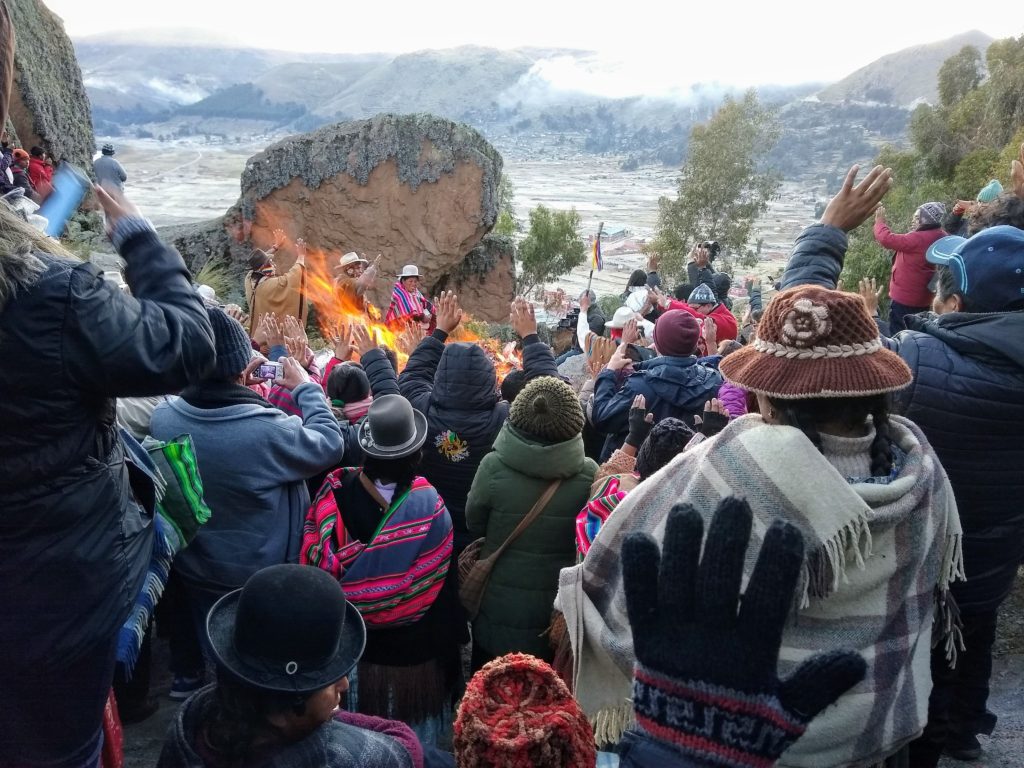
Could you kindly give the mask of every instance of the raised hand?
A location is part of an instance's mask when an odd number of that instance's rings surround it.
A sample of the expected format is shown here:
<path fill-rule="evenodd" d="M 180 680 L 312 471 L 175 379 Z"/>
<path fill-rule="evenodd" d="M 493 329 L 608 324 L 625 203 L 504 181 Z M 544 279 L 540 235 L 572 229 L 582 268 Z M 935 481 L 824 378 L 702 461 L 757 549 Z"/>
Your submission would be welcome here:
<path fill-rule="evenodd" d="M 378 348 L 378 343 L 367 326 L 362 323 L 354 323 L 351 327 L 353 345 L 361 356 L 370 351 Z"/>
<path fill-rule="evenodd" d="M 238 304 L 226 304 L 223 308 L 226 314 L 227 314 L 245 327 L 249 320 L 249 315 L 244 312 Z"/>
<path fill-rule="evenodd" d="M 94 185 L 93 189 L 104 213 L 105 230 L 108 236 L 112 236 L 115 227 L 122 219 L 143 217 L 139 208 L 127 199 L 122 191 L 112 186 L 105 187 L 100 185 Z"/>
<path fill-rule="evenodd" d="M 814 655 L 785 680 L 778 679 L 777 668 L 784 627 L 794 603 L 794 593 L 804 561 L 804 541 L 797 527 L 777 519 L 768 530 L 742 599 L 740 593 L 753 515 L 746 501 L 728 497 L 717 506 L 701 557 L 704 524 L 701 515 L 690 505 L 676 504 L 667 517 L 662 552 L 653 538 L 640 532 L 627 535 L 622 550 L 623 585 L 636 658 L 633 703 L 638 727 L 656 740 L 664 741 L 702 765 L 707 754 L 702 751 L 709 742 L 731 756 L 729 764 L 770 765 L 801 735 L 814 717 L 864 678 L 867 664 L 856 652 L 836 652 Z"/>
<path fill-rule="evenodd" d="M 285 315 L 283 327 L 285 335 L 288 337 L 299 340 L 305 345 L 309 344 L 305 328 L 294 316 Z"/>
<path fill-rule="evenodd" d="M 624 443 L 638 450 L 650 433 L 654 423 L 654 414 L 647 411 L 645 396 L 637 395 L 634 399 L 628 415 L 629 431 Z"/>
<path fill-rule="evenodd" d="M 275 313 L 269 313 L 264 319 L 267 336 L 267 344 L 272 347 L 275 346 L 285 346 L 285 336 L 283 328 Z"/>
<path fill-rule="evenodd" d="M 269 313 L 264 313 L 259 319 L 256 327 L 251 338 L 261 346 L 269 346 Z"/>
<path fill-rule="evenodd" d="M 352 354 L 357 351 L 351 340 L 352 336 L 351 328 L 348 323 L 342 321 L 336 326 L 332 335 L 332 340 L 334 356 L 339 360 L 346 361 L 351 359 Z"/>
<path fill-rule="evenodd" d="M 453 291 L 445 291 L 435 299 L 436 321 L 436 327 L 449 335 L 460 325 L 463 315 L 463 311 L 458 303 L 458 299 Z"/>
<path fill-rule="evenodd" d="M 274 241 L 273 239 L 272 249 L 276 250 L 280 249 L 287 239 L 287 236 L 283 229 L 275 228 L 273 232 Z"/>
<path fill-rule="evenodd" d="M 1018 197 L 1024 199 L 1024 144 L 1022 142 L 1018 158 L 1011 162 L 1011 181 L 1014 192 Z"/>
<path fill-rule="evenodd" d="M 585 315 L 588 311 L 591 305 L 589 291 L 584 291 L 581 295 L 579 299 L 579 304 L 581 312 Z"/>
<path fill-rule="evenodd" d="M 860 280 L 858 292 L 864 300 L 869 312 L 874 315 L 878 313 L 879 302 L 883 289 L 878 287 L 876 279 L 872 277 L 867 277 Z"/>
<path fill-rule="evenodd" d="M 864 222 L 876 209 L 893 184 L 891 168 L 884 168 L 880 165 L 875 166 L 861 182 L 855 186 L 854 182 L 860 170 L 860 165 L 854 165 L 848 172 L 840 191 L 830 202 L 821 218 L 821 223 L 839 228 L 844 231 L 849 232 Z"/>
<path fill-rule="evenodd" d="M 619 371 L 630 365 L 631 361 L 626 355 L 626 344 L 620 342 L 616 347 L 606 366 L 607 369 L 613 371 Z"/>
<path fill-rule="evenodd" d="M 707 316 L 703 318 L 702 329 L 702 334 L 708 350 L 708 354 L 713 354 L 717 349 L 717 325 L 712 317 Z"/>
<path fill-rule="evenodd" d="M 425 332 L 421 323 L 410 323 L 403 331 L 396 340 L 397 344 L 401 351 L 410 356 L 420 343 L 425 338 Z"/>
<path fill-rule="evenodd" d="M 707 437 L 711 437 L 724 429 L 727 425 L 730 419 L 728 412 L 720 400 L 715 397 L 705 403 L 704 407 L 703 416 L 698 430 Z"/>
<path fill-rule="evenodd" d="M 521 339 L 537 333 L 537 322 L 535 316 L 535 311 L 533 305 L 521 297 L 517 297 L 512 304 L 510 321 L 514 330 Z"/>
<path fill-rule="evenodd" d="M 634 344 L 639 338 L 638 321 L 636 317 L 633 317 L 624 324 L 622 333 L 621 344 Z"/>

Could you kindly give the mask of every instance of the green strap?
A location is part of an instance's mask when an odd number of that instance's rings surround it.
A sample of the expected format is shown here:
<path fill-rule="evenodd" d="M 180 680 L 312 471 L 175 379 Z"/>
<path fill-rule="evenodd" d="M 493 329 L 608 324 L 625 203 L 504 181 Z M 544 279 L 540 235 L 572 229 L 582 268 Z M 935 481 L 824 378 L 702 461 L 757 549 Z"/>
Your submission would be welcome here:
<path fill-rule="evenodd" d="M 371 542 L 377 538 L 391 517 L 411 493 L 412 488 L 410 487 L 399 497 L 393 500 L 391 505 L 384 517 L 382 519 L 372 537 L 370 540 Z"/>

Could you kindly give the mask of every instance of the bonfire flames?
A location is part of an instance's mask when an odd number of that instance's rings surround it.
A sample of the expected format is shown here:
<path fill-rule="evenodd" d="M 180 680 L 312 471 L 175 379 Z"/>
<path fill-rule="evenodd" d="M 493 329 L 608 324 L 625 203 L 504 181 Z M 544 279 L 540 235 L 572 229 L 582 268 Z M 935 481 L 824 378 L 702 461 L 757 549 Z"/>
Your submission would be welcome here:
<path fill-rule="evenodd" d="M 342 292 L 335 289 L 332 267 L 339 263 L 340 254 L 326 252 L 307 246 L 305 293 L 315 308 L 317 321 L 324 339 L 335 339 L 354 323 L 365 324 L 378 344 L 383 344 L 394 350 L 398 358 L 400 370 L 404 368 L 411 350 L 407 334 L 388 326 L 383 322 L 380 310 L 367 302 L 366 310 L 356 305 Z M 513 341 L 505 344 L 496 339 L 480 337 L 465 326 L 473 319 L 464 314 L 463 322 L 452 335 L 452 340 L 474 342 L 482 347 L 494 363 L 498 380 L 503 379 L 511 370 L 523 367 L 521 355 Z"/>

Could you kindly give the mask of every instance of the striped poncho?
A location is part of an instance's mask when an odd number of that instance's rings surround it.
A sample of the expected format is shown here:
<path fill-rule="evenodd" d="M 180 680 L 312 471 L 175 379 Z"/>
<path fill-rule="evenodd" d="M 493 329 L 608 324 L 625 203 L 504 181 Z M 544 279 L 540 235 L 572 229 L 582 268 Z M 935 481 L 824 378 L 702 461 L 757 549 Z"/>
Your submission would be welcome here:
<path fill-rule="evenodd" d="M 422 477 L 415 478 L 410 489 L 394 498 L 371 540 L 365 544 L 346 531 L 343 510 L 338 508 L 334 492 L 346 479 L 362 471 L 358 468 L 341 468 L 329 474 L 307 514 L 304 526 L 300 562 L 322 568 L 336 577 L 343 586 L 346 598 L 359 610 L 369 628 L 409 625 L 421 619 L 437 598 L 449 569 L 453 546 L 452 522 L 443 501 L 432 486 Z"/>

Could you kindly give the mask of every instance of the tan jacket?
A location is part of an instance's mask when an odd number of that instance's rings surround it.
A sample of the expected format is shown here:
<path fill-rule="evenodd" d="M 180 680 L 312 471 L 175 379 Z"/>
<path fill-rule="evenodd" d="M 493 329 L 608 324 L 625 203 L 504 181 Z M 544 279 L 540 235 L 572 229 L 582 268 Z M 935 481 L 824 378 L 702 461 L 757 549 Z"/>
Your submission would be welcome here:
<path fill-rule="evenodd" d="M 268 313 L 276 313 L 282 320 L 285 315 L 297 317 L 304 326 L 308 315 L 308 303 L 303 292 L 305 275 L 303 265 L 296 263 L 285 274 L 262 278 L 257 282 L 256 275 L 251 272 L 245 277 L 245 295 L 248 303 L 250 319 L 248 331 L 251 335 L 257 326 L 261 317 Z"/>

